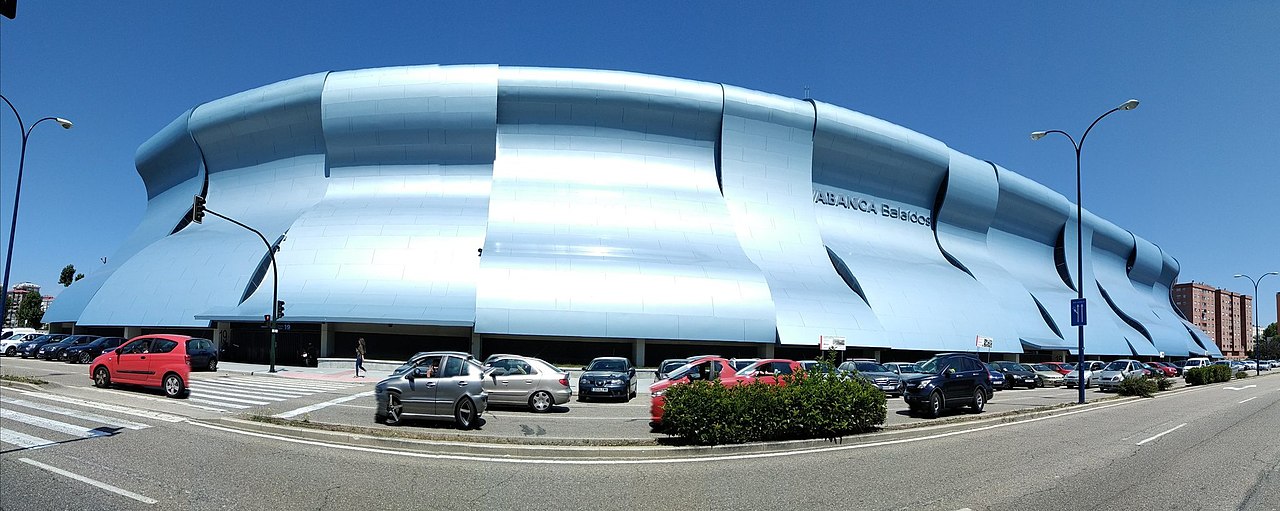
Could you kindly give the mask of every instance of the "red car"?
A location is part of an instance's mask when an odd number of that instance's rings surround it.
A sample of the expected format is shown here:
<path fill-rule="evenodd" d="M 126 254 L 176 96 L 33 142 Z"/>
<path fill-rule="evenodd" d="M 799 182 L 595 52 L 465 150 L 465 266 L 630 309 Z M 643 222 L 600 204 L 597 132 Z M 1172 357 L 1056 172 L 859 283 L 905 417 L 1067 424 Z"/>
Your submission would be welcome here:
<path fill-rule="evenodd" d="M 1055 371 L 1061 374 L 1065 375 L 1071 372 L 1071 370 L 1067 363 L 1061 362 L 1043 362 L 1044 365 L 1048 365 Z"/>
<path fill-rule="evenodd" d="M 187 395 L 190 367 L 190 357 L 187 353 L 187 342 L 191 337 L 182 335 L 162 334 L 150 334 L 136 337 L 114 350 L 98 356 L 90 364 L 90 375 L 96 387 L 107 388 L 114 384 L 125 384 L 164 389 L 166 396 L 173 398 L 183 397 Z"/>
<path fill-rule="evenodd" d="M 1148 362 L 1147 365 L 1160 371 L 1165 377 L 1175 377 L 1177 374 L 1176 366 L 1162 362 Z"/>
<path fill-rule="evenodd" d="M 666 389 L 673 385 L 683 382 L 717 380 L 727 387 L 758 380 L 771 384 L 781 384 L 780 375 L 793 373 L 801 368 L 799 362 L 783 359 L 765 359 L 756 361 L 735 373 L 732 364 L 727 360 L 719 357 L 707 356 L 695 360 L 671 372 L 668 378 L 656 382 L 650 386 L 651 404 L 651 419 L 650 426 L 655 428 L 660 427 L 663 413 L 664 397 Z"/>

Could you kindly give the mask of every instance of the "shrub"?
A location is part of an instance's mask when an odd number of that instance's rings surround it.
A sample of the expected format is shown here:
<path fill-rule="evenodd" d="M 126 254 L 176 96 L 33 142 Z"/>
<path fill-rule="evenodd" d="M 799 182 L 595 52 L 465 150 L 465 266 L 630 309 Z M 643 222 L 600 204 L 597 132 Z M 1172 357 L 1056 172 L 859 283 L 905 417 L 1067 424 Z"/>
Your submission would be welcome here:
<path fill-rule="evenodd" d="M 1245 371 L 1240 371 L 1235 374 L 1235 378 L 1237 379 L 1241 379 L 1248 378 L 1249 374 Z"/>
<path fill-rule="evenodd" d="M 1132 396 L 1153 397 L 1158 388 L 1158 384 L 1155 379 L 1144 376 L 1135 378 L 1128 378 L 1122 381 L 1118 387 L 1118 391 L 1119 395 Z"/>
<path fill-rule="evenodd" d="M 1164 377 L 1160 377 L 1155 381 L 1157 382 L 1158 390 L 1163 391 L 1169 390 L 1173 387 L 1174 383 L 1171 378 Z"/>
<path fill-rule="evenodd" d="M 1232 377 L 1231 367 L 1223 365 L 1211 365 L 1191 369 L 1185 372 L 1184 378 L 1189 385 L 1198 385 L 1221 382 L 1230 382 Z"/>
<path fill-rule="evenodd" d="M 695 443 L 708 445 L 789 439 L 832 438 L 870 430 L 883 423 L 888 413 L 883 393 L 872 385 L 834 373 L 817 372 L 783 377 L 784 385 L 774 385 L 758 382 L 727 387 L 718 382 L 695 381 L 671 386 L 666 391 L 662 424 L 667 434 L 683 438 Z"/>

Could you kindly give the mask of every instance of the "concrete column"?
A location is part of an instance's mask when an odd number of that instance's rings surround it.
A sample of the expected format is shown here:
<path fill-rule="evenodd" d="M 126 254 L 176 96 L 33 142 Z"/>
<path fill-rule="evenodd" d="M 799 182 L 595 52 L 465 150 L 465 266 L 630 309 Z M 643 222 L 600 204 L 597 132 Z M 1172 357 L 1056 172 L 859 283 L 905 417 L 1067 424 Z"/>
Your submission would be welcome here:
<path fill-rule="evenodd" d="M 471 346 L 470 350 L 472 355 L 473 356 L 478 359 L 482 359 L 482 349 L 483 345 L 481 336 L 478 334 L 473 332 L 471 336 Z"/>
<path fill-rule="evenodd" d="M 219 350 L 225 350 L 230 348 L 231 339 L 230 338 L 230 322 L 218 321 L 215 325 L 214 341 Z"/>
<path fill-rule="evenodd" d="M 123 333 L 123 337 L 126 339 L 130 339 L 137 336 L 141 335 L 141 327 L 125 327 Z"/>
<path fill-rule="evenodd" d="M 330 323 L 325 322 L 320 325 L 320 349 L 319 357 L 331 357 L 334 352 L 335 338 L 333 329 Z"/>
<path fill-rule="evenodd" d="M 760 345 L 758 350 L 759 358 L 775 358 L 775 345 L 771 343 L 769 344 L 764 344 Z"/>
<path fill-rule="evenodd" d="M 872 358 L 879 362 L 881 361 L 881 350 L 872 350 Z"/>
<path fill-rule="evenodd" d="M 645 362 L 645 339 L 635 339 L 633 342 L 633 357 L 632 357 L 634 366 L 639 367 L 644 366 Z"/>

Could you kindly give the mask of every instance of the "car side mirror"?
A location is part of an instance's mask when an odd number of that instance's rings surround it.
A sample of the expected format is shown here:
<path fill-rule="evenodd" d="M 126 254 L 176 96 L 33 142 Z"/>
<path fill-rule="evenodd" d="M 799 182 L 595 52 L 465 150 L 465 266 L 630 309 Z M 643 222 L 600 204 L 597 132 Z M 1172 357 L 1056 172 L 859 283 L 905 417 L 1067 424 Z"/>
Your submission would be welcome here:
<path fill-rule="evenodd" d="M 949 377 L 954 377 L 957 371 L 953 368 L 948 368 L 945 372 L 945 374 Z"/>
<path fill-rule="evenodd" d="M 634 377 L 635 375 L 635 370 L 634 368 L 630 368 L 628 374 L 630 375 L 628 376 Z"/>

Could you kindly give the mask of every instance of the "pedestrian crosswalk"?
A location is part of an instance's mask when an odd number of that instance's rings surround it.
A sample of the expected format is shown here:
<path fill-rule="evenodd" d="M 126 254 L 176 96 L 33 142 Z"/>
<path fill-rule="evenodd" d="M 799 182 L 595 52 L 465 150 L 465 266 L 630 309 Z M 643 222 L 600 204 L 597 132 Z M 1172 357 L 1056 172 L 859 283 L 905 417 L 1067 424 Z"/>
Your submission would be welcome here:
<path fill-rule="evenodd" d="M 349 383 L 267 377 L 243 376 L 228 376 L 211 378 L 192 379 L 189 385 L 190 393 L 185 401 L 194 406 L 221 411 L 238 411 L 322 393 L 343 391 L 355 385 Z"/>
<path fill-rule="evenodd" d="M 26 399 L 0 395 L 0 452 L 39 448 L 74 441 L 112 436 L 126 430 L 143 430 L 152 426 L 135 420 L 62 405 L 84 405 L 83 401 L 73 398 L 55 398 L 22 392 L 17 395 L 36 397 L 40 399 Z M 130 412 L 134 415 L 151 416 L 161 420 L 168 420 L 167 415 L 110 405 L 117 412 Z M 55 399 L 59 404 L 49 403 Z"/>

